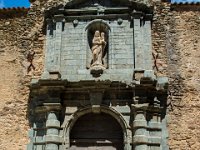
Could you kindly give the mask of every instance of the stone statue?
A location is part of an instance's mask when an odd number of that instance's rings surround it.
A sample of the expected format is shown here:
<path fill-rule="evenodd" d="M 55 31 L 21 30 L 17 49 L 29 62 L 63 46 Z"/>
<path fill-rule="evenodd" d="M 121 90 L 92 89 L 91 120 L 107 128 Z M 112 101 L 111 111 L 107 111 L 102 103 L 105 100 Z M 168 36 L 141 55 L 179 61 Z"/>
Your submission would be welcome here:
<path fill-rule="evenodd" d="M 93 58 L 92 62 L 91 67 L 96 66 L 103 66 L 103 56 L 105 52 L 106 43 L 105 38 L 105 33 L 103 32 L 99 33 L 101 32 L 97 30 L 97 32 L 96 30 L 92 41 L 92 58 Z"/>

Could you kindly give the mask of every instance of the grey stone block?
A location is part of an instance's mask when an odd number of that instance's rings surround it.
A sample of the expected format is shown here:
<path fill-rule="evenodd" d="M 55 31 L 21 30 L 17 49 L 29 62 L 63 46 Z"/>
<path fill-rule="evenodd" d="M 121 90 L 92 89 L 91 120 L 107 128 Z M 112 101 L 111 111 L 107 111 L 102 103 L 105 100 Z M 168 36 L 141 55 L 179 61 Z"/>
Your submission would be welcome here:
<path fill-rule="evenodd" d="M 45 150 L 58 150 L 59 146 L 56 144 L 47 144 L 45 148 Z"/>
<path fill-rule="evenodd" d="M 149 125 L 150 128 L 153 129 L 161 130 L 161 123 L 159 122 L 150 122 Z"/>
<path fill-rule="evenodd" d="M 167 90 L 168 86 L 168 78 L 166 77 L 158 77 L 157 80 L 157 89 L 162 90 Z"/>
<path fill-rule="evenodd" d="M 142 144 L 140 143 L 147 144 L 148 142 L 148 137 L 144 135 L 135 135 L 133 138 L 133 143 L 136 144 Z"/>
<path fill-rule="evenodd" d="M 79 72 L 77 73 L 83 75 L 90 74 L 90 73 L 89 69 L 82 69 L 84 70 L 80 70 L 76 71 Z"/>
<path fill-rule="evenodd" d="M 149 137 L 149 138 L 148 142 L 152 144 L 161 144 L 161 137 L 151 137 L 153 136 Z"/>
<path fill-rule="evenodd" d="M 130 112 L 131 111 L 129 106 L 127 105 L 125 106 L 121 106 L 111 107 L 114 109 L 119 112 L 123 114 L 129 114 Z"/>
<path fill-rule="evenodd" d="M 152 70 L 145 70 L 144 73 L 144 78 L 149 78 L 153 80 L 157 79 L 156 78 L 154 74 L 154 71 Z"/>
<path fill-rule="evenodd" d="M 62 142 L 62 138 L 57 135 L 46 135 L 45 138 L 45 142 L 48 143 L 61 143 Z"/>
<path fill-rule="evenodd" d="M 134 136 L 141 135 L 148 136 L 147 133 L 148 133 L 145 128 L 133 128 L 135 129 Z"/>
<path fill-rule="evenodd" d="M 34 136 L 34 131 L 32 127 L 30 130 L 29 128 L 28 134 L 29 138 L 33 138 Z"/>
<path fill-rule="evenodd" d="M 40 144 L 45 142 L 43 138 L 43 136 L 39 136 L 35 137 L 34 143 L 40 143 Z"/>
<path fill-rule="evenodd" d="M 147 128 L 147 121 L 145 120 L 134 120 L 133 123 L 133 127 L 136 128 Z"/>
<path fill-rule="evenodd" d="M 48 128 L 46 134 L 47 135 L 58 135 L 59 134 L 59 130 L 54 128 Z"/>
<path fill-rule="evenodd" d="M 45 145 L 35 145 L 34 148 L 35 146 L 36 150 L 44 150 Z"/>
<path fill-rule="evenodd" d="M 26 150 L 33 150 L 33 143 L 31 141 L 28 145 L 27 143 Z"/>
<path fill-rule="evenodd" d="M 46 125 L 46 127 L 52 127 L 59 128 L 60 126 L 60 121 L 56 120 L 54 120 L 50 119 L 52 120 L 47 120 Z"/>

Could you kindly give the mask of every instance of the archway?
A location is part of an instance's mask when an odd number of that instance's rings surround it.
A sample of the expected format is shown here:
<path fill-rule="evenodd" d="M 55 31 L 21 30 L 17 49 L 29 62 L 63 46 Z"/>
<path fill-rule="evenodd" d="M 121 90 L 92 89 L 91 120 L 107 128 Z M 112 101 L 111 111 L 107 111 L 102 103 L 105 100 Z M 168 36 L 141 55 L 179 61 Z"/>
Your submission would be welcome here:
<path fill-rule="evenodd" d="M 97 150 L 122 150 L 124 149 L 123 138 L 123 130 L 122 128 L 115 118 L 114 119 L 111 115 L 104 113 L 96 114 L 92 113 L 88 113 L 78 118 L 71 130 L 70 135 L 70 150 Z"/>

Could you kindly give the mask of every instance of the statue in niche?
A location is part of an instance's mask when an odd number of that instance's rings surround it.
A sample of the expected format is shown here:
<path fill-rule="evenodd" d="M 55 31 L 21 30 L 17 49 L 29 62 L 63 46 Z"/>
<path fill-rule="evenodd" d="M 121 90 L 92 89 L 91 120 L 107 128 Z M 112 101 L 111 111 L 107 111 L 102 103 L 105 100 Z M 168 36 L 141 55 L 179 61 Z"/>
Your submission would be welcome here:
<path fill-rule="evenodd" d="M 100 31 L 96 30 L 92 41 L 92 46 L 91 51 L 92 49 L 92 62 L 91 67 L 97 66 L 101 67 L 100 66 L 104 67 L 103 64 L 103 56 L 105 52 L 106 43 L 105 38 L 105 33 L 103 32 L 100 33 Z"/>

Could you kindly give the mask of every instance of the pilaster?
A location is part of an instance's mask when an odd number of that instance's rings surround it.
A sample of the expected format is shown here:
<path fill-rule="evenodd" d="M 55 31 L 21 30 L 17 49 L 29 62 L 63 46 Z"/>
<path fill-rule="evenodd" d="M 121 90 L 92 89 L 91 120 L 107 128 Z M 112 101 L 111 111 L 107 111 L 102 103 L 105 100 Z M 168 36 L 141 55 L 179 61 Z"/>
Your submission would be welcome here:
<path fill-rule="evenodd" d="M 61 55 L 62 35 L 62 32 L 64 28 L 64 24 L 65 18 L 64 20 L 64 15 L 54 15 L 53 19 L 48 19 L 46 20 L 47 24 L 47 36 L 46 53 L 45 67 L 45 71 L 43 74 L 42 78 L 50 78 L 57 79 L 60 77 L 60 73 Z"/>
<path fill-rule="evenodd" d="M 135 69 L 136 71 L 141 70 L 152 70 L 152 65 L 153 67 L 152 60 L 151 40 L 151 22 L 152 14 L 145 14 L 142 12 L 133 12 L 132 15 L 134 38 L 134 44 L 135 62 Z"/>
<path fill-rule="evenodd" d="M 142 41 L 143 43 L 142 39 L 142 35 L 141 20 L 143 15 L 142 12 L 133 12 L 132 15 L 133 26 L 134 40 L 134 51 L 135 57 L 134 56 L 135 62 L 134 65 L 135 63 L 135 68 L 136 70 L 140 70 L 143 69 L 143 51 L 142 44 L 143 46 Z"/>
<path fill-rule="evenodd" d="M 47 113 L 46 129 L 46 135 L 45 139 L 46 145 L 45 150 L 58 150 L 59 148 L 60 139 L 59 135 L 60 121 L 58 119 L 55 111 L 51 111 Z"/>
<path fill-rule="evenodd" d="M 151 26 L 152 14 L 146 14 L 143 19 L 143 45 L 142 43 L 143 47 L 143 53 L 144 59 L 143 57 L 144 65 L 145 66 L 143 66 L 145 70 L 152 70 L 153 63 L 152 60 L 152 46 L 151 31 Z"/>
<path fill-rule="evenodd" d="M 148 145 L 146 144 L 148 144 L 147 127 L 146 112 L 148 105 L 148 104 L 144 103 L 146 104 L 132 104 L 132 109 L 134 116 L 134 120 L 132 124 L 133 132 L 133 144 L 134 148 L 132 149 L 137 150 L 146 150 L 148 149 Z"/>

